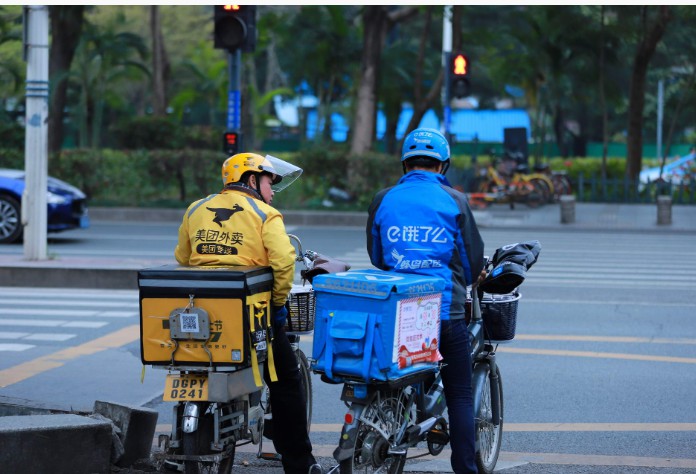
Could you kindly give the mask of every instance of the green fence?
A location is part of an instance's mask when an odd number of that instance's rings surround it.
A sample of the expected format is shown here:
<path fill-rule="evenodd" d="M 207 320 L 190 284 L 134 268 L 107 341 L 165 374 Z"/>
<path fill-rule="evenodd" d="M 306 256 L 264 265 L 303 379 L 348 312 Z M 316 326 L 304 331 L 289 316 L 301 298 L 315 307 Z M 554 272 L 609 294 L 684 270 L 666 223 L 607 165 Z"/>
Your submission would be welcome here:
<path fill-rule="evenodd" d="M 577 200 L 583 202 L 643 203 L 654 203 L 657 195 L 671 195 L 674 204 L 696 204 L 696 182 L 691 180 L 680 183 L 673 183 L 658 181 L 642 183 L 638 180 L 631 180 L 627 178 L 615 179 L 604 179 L 594 175 L 587 177 L 581 173 L 573 183 L 573 190 Z"/>

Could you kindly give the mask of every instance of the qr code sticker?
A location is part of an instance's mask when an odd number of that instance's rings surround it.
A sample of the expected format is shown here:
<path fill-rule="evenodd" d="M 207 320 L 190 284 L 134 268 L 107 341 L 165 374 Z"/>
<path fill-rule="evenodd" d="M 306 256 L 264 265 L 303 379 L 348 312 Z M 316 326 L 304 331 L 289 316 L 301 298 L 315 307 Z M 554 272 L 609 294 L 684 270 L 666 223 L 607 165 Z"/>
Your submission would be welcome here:
<path fill-rule="evenodd" d="M 200 332 L 199 322 L 197 314 L 180 313 L 180 327 L 182 332 L 195 333 Z"/>

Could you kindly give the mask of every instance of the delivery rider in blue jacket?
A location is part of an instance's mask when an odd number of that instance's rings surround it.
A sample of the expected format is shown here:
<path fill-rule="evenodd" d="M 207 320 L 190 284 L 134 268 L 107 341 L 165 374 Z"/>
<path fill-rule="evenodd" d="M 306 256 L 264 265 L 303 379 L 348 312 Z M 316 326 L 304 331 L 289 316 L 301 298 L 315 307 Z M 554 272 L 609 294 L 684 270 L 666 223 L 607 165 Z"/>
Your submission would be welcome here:
<path fill-rule="evenodd" d="M 442 298 L 440 351 L 443 357 L 442 377 L 450 424 L 451 464 L 456 474 L 477 473 L 475 458 L 475 430 L 471 381 L 472 366 L 467 325 L 465 319 L 466 288 L 483 273 L 483 257 L 484 245 L 465 195 L 451 187 L 444 175 L 450 163 L 450 147 L 444 136 L 436 130 L 420 128 L 411 132 L 404 140 L 401 159 L 404 174 L 396 185 L 377 192 L 370 206 L 367 227 L 367 250 L 373 265 L 383 270 L 435 276 L 444 279 L 446 283 Z"/>
<path fill-rule="evenodd" d="M 286 232 L 281 213 L 271 206 L 275 192 L 286 187 L 300 175 L 303 170 L 278 158 L 250 153 L 240 153 L 228 158 L 222 165 L 223 188 L 220 192 L 194 202 L 188 207 L 179 230 L 179 238 L 175 253 L 176 260 L 183 265 L 242 265 L 269 266 L 273 269 L 274 281 L 272 297 L 274 339 L 273 344 L 274 360 L 278 381 L 271 381 L 268 370 L 264 371 L 264 377 L 270 391 L 273 408 L 273 441 L 275 449 L 281 455 L 284 472 L 293 474 L 322 473 L 321 467 L 312 455 L 312 446 L 308 435 L 305 398 L 297 360 L 284 329 L 288 311 L 284 306 L 292 286 L 295 268 L 295 251 Z"/>

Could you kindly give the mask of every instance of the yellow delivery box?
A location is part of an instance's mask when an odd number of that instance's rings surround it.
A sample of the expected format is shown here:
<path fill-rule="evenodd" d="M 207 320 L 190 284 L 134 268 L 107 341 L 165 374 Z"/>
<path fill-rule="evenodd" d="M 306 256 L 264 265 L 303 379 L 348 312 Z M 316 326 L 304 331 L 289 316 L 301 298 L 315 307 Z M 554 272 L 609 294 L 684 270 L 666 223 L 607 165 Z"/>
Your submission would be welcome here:
<path fill-rule="evenodd" d="M 140 309 L 141 361 L 147 365 L 169 365 L 246 367 L 265 359 L 269 337 L 271 292 L 273 283 L 273 274 L 271 267 L 247 266 L 212 266 L 190 267 L 174 265 L 166 265 L 138 270 L 138 280 Z"/>

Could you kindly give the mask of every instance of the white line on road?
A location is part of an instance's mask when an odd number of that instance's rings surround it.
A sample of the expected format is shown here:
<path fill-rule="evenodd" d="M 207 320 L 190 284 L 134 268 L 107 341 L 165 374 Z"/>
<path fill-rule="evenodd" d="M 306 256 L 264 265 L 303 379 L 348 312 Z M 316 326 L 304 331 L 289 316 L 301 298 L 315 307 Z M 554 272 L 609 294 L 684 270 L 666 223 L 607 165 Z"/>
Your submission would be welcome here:
<path fill-rule="evenodd" d="M 23 326 L 36 327 L 63 327 L 86 328 L 98 328 L 110 324 L 107 322 L 75 322 L 60 320 L 36 320 L 14 319 L 0 319 L 0 326 L 23 327 Z"/>
<path fill-rule="evenodd" d="M 14 305 L 30 305 L 34 307 L 49 306 L 54 307 L 64 305 L 74 307 L 89 307 L 93 306 L 102 308 L 119 308 L 124 309 L 128 308 L 137 309 L 140 307 L 137 301 L 129 302 L 124 302 L 116 301 L 112 302 L 99 300 L 90 301 L 86 301 L 78 299 L 50 299 L 36 300 L 34 295 L 34 298 L 2 298 L 3 307 Z M 81 298 L 77 294 L 70 298 Z"/>
<path fill-rule="evenodd" d="M 0 339 L 6 339 L 17 340 L 22 339 L 26 340 L 47 341 L 66 341 L 76 336 L 76 334 L 62 333 L 38 333 L 16 332 L 0 332 Z"/>
<path fill-rule="evenodd" d="M 75 317 L 79 318 L 88 317 L 97 317 L 118 318 L 135 317 L 140 313 L 137 311 L 99 311 L 75 310 L 25 309 L 9 309 L 5 308 L 0 311 L 0 317 L 9 316 L 19 316 L 24 315 L 38 317 L 49 317 L 53 316 L 60 317 Z"/>
<path fill-rule="evenodd" d="M 0 352 L 18 352 L 27 350 L 36 347 L 33 345 L 22 344 L 10 343 L 0 343 Z"/>

